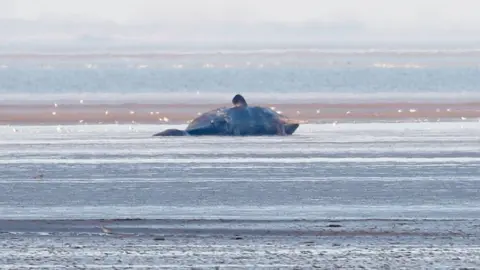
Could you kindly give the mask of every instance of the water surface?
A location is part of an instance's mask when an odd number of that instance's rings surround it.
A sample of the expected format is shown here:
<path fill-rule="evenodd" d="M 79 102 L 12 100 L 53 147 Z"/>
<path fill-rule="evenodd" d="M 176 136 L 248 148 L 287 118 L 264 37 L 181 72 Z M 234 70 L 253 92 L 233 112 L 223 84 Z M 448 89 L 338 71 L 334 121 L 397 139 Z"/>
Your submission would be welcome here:
<path fill-rule="evenodd" d="M 150 135 L 169 126 L 153 125 L 88 125 L 64 126 L 61 130 L 53 126 L 19 126 L 16 133 L 8 126 L 1 127 L 0 138 L 0 188 L 5 191 L 0 194 L 0 215 L 5 219 L 50 219 L 137 218 L 148 219 L 197 218 L 272 219 L 386 218 L 479 219 L 480 215 L 478 194 L 480 187 L 480 124 L 476 122 L 447 123 L 381 123 L 304 125 L 291 137 L 243 137 L 239 138 L 197 137 L 155 138 Z"/>

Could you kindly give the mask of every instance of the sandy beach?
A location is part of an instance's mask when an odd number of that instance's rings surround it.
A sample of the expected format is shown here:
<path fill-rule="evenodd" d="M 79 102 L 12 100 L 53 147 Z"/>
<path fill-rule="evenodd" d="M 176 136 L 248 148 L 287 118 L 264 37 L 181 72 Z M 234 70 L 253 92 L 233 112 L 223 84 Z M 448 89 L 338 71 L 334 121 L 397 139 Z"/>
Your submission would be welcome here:
<path fill-rule="evenodd" d="M 53 125 L 64 124 L 129 124 L 133 123 L 144 124 L 166 123 L 183 124 L 194 118 L 200 113 L 221 107 L 232 106 L 228 103 L 217 103 L 213 104 L 197 103 L 175 103 L 171 104 L 139 103 L 110 104 L 98 102 L 91 104 L 48 104 L 31 102 L 28 104 L 3 104 L 0 108 L 0 124 L 18 125 L 41 124 L 49 124 Z M 281 103 L 263 103 L 258 105 L 271 107 L 293 119 L 307 121 L 311 123 L 337 122 L 369 122 L 392 121 L 458 121 L 473 120 L 478 121 L 480 117 L 480 102 L 435 103 L 419 102 L 399 102 L 351 103 L 306 103 L 285 102 Z"/>

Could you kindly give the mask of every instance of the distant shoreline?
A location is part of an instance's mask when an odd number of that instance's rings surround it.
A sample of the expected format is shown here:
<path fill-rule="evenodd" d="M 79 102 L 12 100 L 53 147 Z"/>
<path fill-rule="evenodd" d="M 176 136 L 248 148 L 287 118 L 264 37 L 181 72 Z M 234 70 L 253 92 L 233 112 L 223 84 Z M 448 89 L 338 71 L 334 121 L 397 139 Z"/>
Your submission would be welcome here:
<path fill-rule="evenodd" d="M 163 124 L 167 123 L 178 124 L 184 124 L 196 117 L 201 113 L 221 107 L 230 106 L 229 102 L 221 103 L 172 103 L 168 104 L 140 103 L 130 102 L 132 103 L 114 104 L 97 103 L 93 104 L 31 103 L 23 105 L 18 104 L 2 105 L 0 109 L 0 124 L 7 125 L 38 124 L 127 124 L 133 123 L 142 124 Z M 298 103 L 292 102 L 258 103 L 258 105 L 271 107 L 285 115 L 291 118 L 312 123 L 319 122 L 358 122 L 411 121 L 431 121 L 435 122 L 444 121 L 480 121 L 480 101 L 453 103 L 427 103 L 421 102 L 411 103 L 397 102 L 343 103 Z"/>

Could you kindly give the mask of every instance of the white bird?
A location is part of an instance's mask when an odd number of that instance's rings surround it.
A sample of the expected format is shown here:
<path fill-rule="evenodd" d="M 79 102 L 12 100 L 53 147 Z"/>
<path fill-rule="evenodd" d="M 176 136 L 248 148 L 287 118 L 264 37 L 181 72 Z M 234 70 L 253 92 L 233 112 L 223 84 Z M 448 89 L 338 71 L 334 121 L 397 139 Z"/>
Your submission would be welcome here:
<path fill-rule="evenodd" d="M 15 128 L 11 129 L 14 131 L 12 132 L 16 132 L 15 133 L 19 131 Z"/>
<path fill-rule="evenodd" d="M 352 112 L 348 111 L 346 113 L 347 115 L 351 113 Z"/>
<path fill-rule="evenodd" d="M 271 110 L 275 110 L 277 108 L 275 107 L 272 106 L 271 108 L 270 106 Z"/>
<path fill-rule="evenodd" d="M 461 118 L 462 120 L 466 120 L 468 119 L 462 116 Z"/>
<path fill-rule="evenodd" d="M 398 109 L 398 113 L 402 113 L 404 111 L 402 109 Z"/>
<path fill-rule="evenodd" d="M 449 108 L 446 109 L 447 112 L 451 112 L 451 109 Z"/>
<path fill-rule="evenodd" d="M 136 113 L 134 111 L 130 111 L 130 115 L 131 113 L 132 115 Z"/>
<path fill-rule="evenodd" d="M 295 112 L 297 113 L 298 116 L 300 113 L 300 111 Z"/>
<path fill-rule="evenodd" d="M 83 120 L 79 120 L 79 123 L 83 123 L 85 121 Z"/>
<path fill-rule="evenodd" d="M 316 112 L 318 114 L 321 112 L 320 109 L 317 109 Z"/>
<path fill-rule="evenodd" d="M 107 228 L 102 225 L 100 228 L 101 228 L 102 232 L 107 234 L 111 234 L 113 232 L 111 230 Z"/>
<path fill-rule="evenodd" d="M 54 107 L 58 107 L 58 104 L 56 103 L 54 103 Z"/>
<path fill-rule="evenodd" d="M 412 113 L 416 112 L 418 110 L 414 109 L 410 109 L 409 111 Z"/>
<path fill-rule="evenodd" d="M 105 110 L 105 115 L 108 115 L 109 113 L 108 109 L 106 112 Z"/>
<path fill-rule="evenodd" d="M 52 115 L 56 115 L 56 114 L 55 110 L 53 113 L 52 111 Z"/>
<path fill-rule="evenodd" d="M 162 119 L 166 122 L 168 122 L 170 120 L 166 117 L 165 117 Z"/>
<path fill-rule="evenodd" d="M 85 102 L 82 100 L 79 101 L 81 105 L 82 104 Z"/>

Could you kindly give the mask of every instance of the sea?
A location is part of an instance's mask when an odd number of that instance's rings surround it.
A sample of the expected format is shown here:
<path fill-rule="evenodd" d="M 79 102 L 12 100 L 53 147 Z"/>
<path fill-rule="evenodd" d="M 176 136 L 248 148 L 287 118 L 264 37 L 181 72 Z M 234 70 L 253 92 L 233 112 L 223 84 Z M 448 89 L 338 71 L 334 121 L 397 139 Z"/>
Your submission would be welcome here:
<path fill-rule="evenodd" d="M 155 51 L 140 51 L 42 52 L 0 52 L 0 102 L 27 102 L 32 99 L 37 101 L 44 100 L 48 101 L 81 97 L 94 102 L 99 100 L 113 102 L 135 101 L 139 102 L 152 101 L 165 103 L 180 102 L 221 102 L 232 97 L 234 93 L 247 94 L 250 100 L 261 102 L 277 101 L 320 102 L 347 102 L 407 100 L 411 101 L 428 100 L 469 101 L 480 98 L 478 87 L 480 80 L 480 50 L 431 49 L 427 50 L 363 50 L 289 49 L 253 50 L 219 50 Z"/>
<path fill-rule="evenodd" d="M 0 227 L 3 237 L 17 237 L 22 234 L 47 232 L 57 236 L 61 233 L 78 236 L 87 231 L 102 233 L 98 228 L 60 230 L 53 225 L 66 220 L 142 220 L 164 225 L 182 222 L 181 229 L 191 220 L 193 228 L 190 232 L 232 229 L 221 221 L 237 222 L 245 235 L 259 229 L 295 228 L 299 223 L 352 222 L 365 230 L 384 222 L 434 222 L 434 226 L 420 226 L 423 231 L 434 227 L 440 232 L 460 230 L 474 235 L 472 242 L 479 250 L 478 225 L 480 220 L 480 123 L 476 118 L 459 122 L 381 122 L 302 124 L 294 135 L 285 137 L 151 137 L 155 133 L 168 128 L 184 128 L 186 125 L 106 125 L 40 125 L 0 126 Z M 468 102 L 480 100 L 480 50 L 354 50 L 286 49 L 282 50 L 181 51 L 62 53 L 8 53 L 0 55 L 0 104 L 71 102 L 156 102 L 160 104 L 180 102 L 228 102 L 235 93 L 243 93 L 247 100 L 285 102 L 379 102 L 383 101 Z M 45 223 L 41 230 L 28 223 L 32 220 Z M 7 225 L 16 220 L 19 226 Z M 0 256 L 5 264 L 8 258 Z"/>
<path fill-rule="evenodd" d="M 63 126 L 65 132 L 58 133 L 57 126 L 33 126 L 17 127 L 18 132 L 12 132 L 10 127 L 1 127 L 0 186 L 2 190 L 0 208 L 2 219 L 113 219 L 117 218 L 166 219 L 379 219 L 401 218 L 416 219 L 480 218 L 479 198 L 480 160 L 480 122 L 464 123 L 382 123 L 303 125 L 292 137 L 256 137 L 228 138 L 206 137 L 152 137 L 153 133 L 171 126 L 153 125 L 137 125 L 133 131 L 126 125 Z"/>

